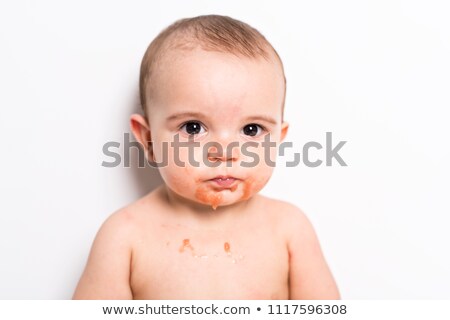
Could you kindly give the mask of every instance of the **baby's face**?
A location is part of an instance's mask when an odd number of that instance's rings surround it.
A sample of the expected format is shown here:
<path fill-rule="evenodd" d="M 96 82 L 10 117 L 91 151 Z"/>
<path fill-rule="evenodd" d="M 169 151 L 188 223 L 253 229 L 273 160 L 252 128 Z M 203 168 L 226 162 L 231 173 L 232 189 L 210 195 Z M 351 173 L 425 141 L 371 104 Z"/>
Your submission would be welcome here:
<path fill-rule="evenodd" d="M 177 51 L 172 53 L 152 77 L 155 81 L 154 94 L 149 109 L 149 123 L 155 161 L 159 163 L 166 161 L 167 165 L 160 166 L 160 173 L 168 188 L 183 198 L 215 207 L 232 204 L 249 198 L 263 188 L 272 174 L 273 166 L 269 163 L 275 161 L 277 151 L 275 147 L 263 147 L 262 142 L 269 137 L 271 142 L 280 143 L 287 131 L 287 124 L 282 122 L 282 106 L 284 91 L 284 82 L 280 66 L 274 62 L 238 57 L 228 53 L 211 52 L 198 49 L 191 51 Z"/>

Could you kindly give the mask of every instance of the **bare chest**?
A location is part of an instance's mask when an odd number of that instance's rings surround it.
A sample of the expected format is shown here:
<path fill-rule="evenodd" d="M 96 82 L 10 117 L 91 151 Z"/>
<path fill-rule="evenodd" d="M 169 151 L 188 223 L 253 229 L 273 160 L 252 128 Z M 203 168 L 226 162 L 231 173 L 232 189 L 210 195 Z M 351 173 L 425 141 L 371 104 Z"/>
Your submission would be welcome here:
<path fill-rule="evenodd" d="M 288 299 L 288 285 L 289 259 L 286 246 L 283 240 L 261 230 L 251 230 L 245 233 L 235 233 L 231 235 L 209 233 L 203 234 L 181 231 L 166 230 L 156 235 L 143 238 L 137 243 L 133 251 L 131 277 L 131 283 L 134 299 Z"/>

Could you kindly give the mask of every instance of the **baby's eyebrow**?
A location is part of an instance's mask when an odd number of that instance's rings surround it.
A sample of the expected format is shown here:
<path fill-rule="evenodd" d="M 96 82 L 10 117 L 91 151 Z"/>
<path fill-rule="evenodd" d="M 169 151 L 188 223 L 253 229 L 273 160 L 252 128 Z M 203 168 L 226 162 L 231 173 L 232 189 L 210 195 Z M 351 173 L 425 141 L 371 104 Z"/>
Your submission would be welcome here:
<path fill-rule="evenodd" d="M 181 113 L 177 113 L 170 116 L 166 119 L 168 122 L 181 119 L 184 118 L 202 118 L 206 117 L 201 113 L 197 112 L 179 112 Z"/>
<path fill-rule="evenodd" d="M 203 113 L 197 112 L 191 112 L 187 111 L 189 112 L 180 112 L 169 116 L 166 120 L 169 122 L 181 119 L 188 118 L 203 119 L 206 117 Z M 277 124 L 277 121 L 273 118 L 269 116 L 265 115 L 253 115 L 255 116 L 250 116 L 245 119 L 246 122 L 259 121 L 257 120 L 262 121 L 275 125 Z"/>
<path fill-rule="evenodd" d="M 254 115 L 256 116 L 251 116 L 247 118 L 247 121 L 253 121 L 258 120 L 267 122 L 272 124 L 275 125 L 277 124 L 277 121 L 273 118 L 269 116 L 263 115 Z"/>

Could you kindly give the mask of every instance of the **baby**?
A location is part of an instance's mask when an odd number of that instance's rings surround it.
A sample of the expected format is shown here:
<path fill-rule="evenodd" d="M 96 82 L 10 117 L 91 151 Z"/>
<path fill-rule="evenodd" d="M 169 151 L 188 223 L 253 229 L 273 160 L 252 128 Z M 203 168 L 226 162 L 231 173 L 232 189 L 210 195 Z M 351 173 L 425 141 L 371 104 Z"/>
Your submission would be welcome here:
<path fill-rule="evenodd" d="M 257 194 L 268 181 L 273 171 L 277 148 L 267 148 L 268 144 L 278 145 L 287 136 L 288 124 L 282 120 L 286 86 L 282 62 L 275 50 L 258 31 L 244 23 L 225 16 L 207 15 L 177 21 L 161 32 L 148 48 L 142 60 L 140 79 L 140 94 L 144 115 L 133 114 L 130 121 L 133 134 L 142 145 L 149 161 L 157 165 L 164 184 L 144 197 L 112 214 L 100 228 L 93 244 L 86 267 L 74 294 L 74 299 L 340 299 L 340 294 L 323 255 L 313 227 L 303 212 L 293 205 Z"/>

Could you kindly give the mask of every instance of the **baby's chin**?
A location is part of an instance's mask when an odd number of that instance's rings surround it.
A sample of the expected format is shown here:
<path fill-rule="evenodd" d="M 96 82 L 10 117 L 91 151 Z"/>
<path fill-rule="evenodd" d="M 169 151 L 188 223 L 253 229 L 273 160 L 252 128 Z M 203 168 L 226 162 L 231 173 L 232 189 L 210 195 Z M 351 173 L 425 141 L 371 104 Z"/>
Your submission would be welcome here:
<path fill-rule="evenodd" d="M 202 186 L 198 187 L 195 191 L 195 195 L 194 196 L 196 201 L 206 205 L 210 205 L 214 210 L 221 206 L 229 206 L 248 199 L 252 197 L 257 191 L 252 189 L 245 185 L 241 185 L 234 188 L 230 188 L 218 189 Z"/>
<path fill-rule="evenodd" d="M 263 179 L 257 180 L 249 178 L 239 182 L 229 187 L 217 187 L 217 185 L 209 183 L 202 183 L 195 185 L 193 185 L 189 188 L 169 188 L 180 196 L 200 204 L 209 206 L 215 209 L 221 207 L 230 206 L 249 199 L 263 188 L 267 179 Z"/>
<path fill-rule="evenodd" d="M 215 191 L 207 190 L 209 191 L 204 191 L 200 189 L 196 192 L 195 197 L 195 201 L 202 204 L 210 206 L 215 210 L 219 207 L 228 206 L 235 204 L 241 201 L 245 200 L 241 192 L 234 192 L 228 189 L 219 191 Z"/>

